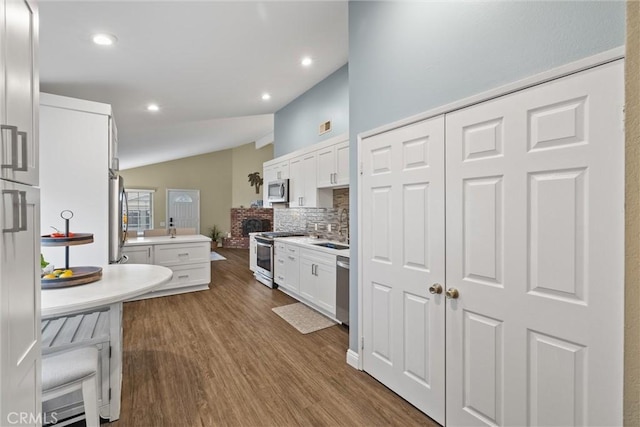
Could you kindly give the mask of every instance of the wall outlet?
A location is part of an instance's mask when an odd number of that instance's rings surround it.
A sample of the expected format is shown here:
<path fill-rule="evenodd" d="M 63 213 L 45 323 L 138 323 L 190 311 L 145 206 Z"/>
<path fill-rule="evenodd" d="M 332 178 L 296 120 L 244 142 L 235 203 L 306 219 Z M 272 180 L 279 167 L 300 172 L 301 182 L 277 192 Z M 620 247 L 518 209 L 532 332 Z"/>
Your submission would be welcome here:
<path fill-rule="evenodd" d="M 319 129 L 319 135 L 321 135 L 330 131 L 331 131 L 331 122 L 330 120 L 320 124 Z"/>
<path fill-rule="evenodd" d="M 329 223 L 327 226 L 327 231 L 330 232 L 332 231 L 332 225 Z"/>
<path fill-rule="evenodd" d="M 166 224 L 165 221 L 161 221 L 160 223 L 160 227 L 165 227 Z"/>

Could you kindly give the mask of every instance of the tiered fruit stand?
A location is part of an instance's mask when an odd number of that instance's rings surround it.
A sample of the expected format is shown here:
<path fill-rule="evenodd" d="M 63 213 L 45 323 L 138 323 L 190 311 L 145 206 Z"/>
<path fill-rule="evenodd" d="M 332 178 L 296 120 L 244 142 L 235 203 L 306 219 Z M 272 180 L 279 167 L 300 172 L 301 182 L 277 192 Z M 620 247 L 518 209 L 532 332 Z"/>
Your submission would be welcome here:
<path fill-rule="evenodd" d="M 102 268 L 94 266 L 69 267 L 69 247 L 72 246 L 89 244 L 94 242 L 93 234 L 89 233 L 70 233 L 69 228 L 69 221 L 73 216 L 73 212 L 66 210 L 61 212 L 61 216 L 65 221 L 65 232 L 61 235 L 45 235 L 41 236 L 41 245 L 51 247 L 65 247 L 65 270 L 70 270 L 73 274 L 69 277 L 41 278 L 41 288 L 46 289 L 68 287 L 86 284 L 94 282 L 101 279 L 102 273 Z"/>

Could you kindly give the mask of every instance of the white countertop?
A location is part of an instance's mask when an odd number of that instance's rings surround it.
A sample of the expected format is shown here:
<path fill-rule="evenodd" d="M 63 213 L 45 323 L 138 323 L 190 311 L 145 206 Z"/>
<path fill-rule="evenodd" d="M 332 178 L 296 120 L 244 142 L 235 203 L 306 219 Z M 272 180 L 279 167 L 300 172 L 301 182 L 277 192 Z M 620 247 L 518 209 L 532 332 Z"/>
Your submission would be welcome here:
<path fill-rule="evenodd" d="M 192 243 L 203 242 L 212 242 L 209 237 L 202 235 L 178 235 L 173 238 L 169 236 L 161 236 L 139 237 L 128 238 L 126 241 L 124 246 L 152 245 L 165 244 Z"/>
<path fill-rule="evenodd" d="M 298 246 L 319 251 L 325 253 L 339 256 L 350 257 L 350 249 L 339 250 L 337 249 L 328 248 L 315 245 L 318 243 L 325 243 L 329 242 L 337 245 L 350 246 L 345 243 L 303 236 L 296 237 L 291 237 L 275 238 L 274 242 L 282 242 L 290 244 L 294 244 Z"/>
<path fill-rule="evenodd" d="M 163 266 L 140 264 L 114 264 L 103 267 L 103 272 L 101 280 L 88 284 L 56 289 L 42 289 L 41 294 L 41 314 L 43 318 L 92 309 L 127 300 L 144 294 L 170 281 L 173 275 L 172 270 Z"/>

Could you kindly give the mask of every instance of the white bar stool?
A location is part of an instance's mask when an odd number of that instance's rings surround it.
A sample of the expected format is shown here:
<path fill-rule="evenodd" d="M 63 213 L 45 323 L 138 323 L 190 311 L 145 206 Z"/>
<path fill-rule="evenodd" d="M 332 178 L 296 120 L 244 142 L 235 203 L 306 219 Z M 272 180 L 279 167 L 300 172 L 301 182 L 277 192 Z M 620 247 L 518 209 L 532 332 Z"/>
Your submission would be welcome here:
<path fill-rule="evenodd" d="M 82 390 L 82 394 L 87 427 L 100 427 L 100 422 L 98 410 L 97 387 L 98 351 L 95 346 L 74 349 L 70 351 L 55 353 L 42 357 L 42 401 L 44 402 L 78 390 Z"/>

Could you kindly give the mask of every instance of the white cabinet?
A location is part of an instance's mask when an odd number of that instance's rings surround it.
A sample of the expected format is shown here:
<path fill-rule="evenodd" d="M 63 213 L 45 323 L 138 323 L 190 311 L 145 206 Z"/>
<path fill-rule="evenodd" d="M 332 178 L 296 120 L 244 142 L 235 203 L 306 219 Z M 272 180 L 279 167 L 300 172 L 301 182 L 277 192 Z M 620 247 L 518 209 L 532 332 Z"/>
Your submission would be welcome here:
<path fill-rule="evenodd" d="M 126 243 L 122 253 L 130 257 L 127 263 L 150 264 L 166 266 L 173 271 L 172 280 L 159 288 L 136 299 L 143 299 L 208 289 L 211 276 L 210 240 L 204 236 L 179 236 L 172 240 L 170 236 L 147 237 L 135 239 Z"/>
<path fill-rule="evenodd" d="M 319 193 L 317 188 L 316 179 L 317 159 L 316 152 L 311 152 L 295 158 L 290 161 L 289 203 L 289 207 L 331 207 L 333 202 L 332 195 L 325 192 Z"/>
<path fill-rule="evenodd" d="M 29 185 L 38 186 L 38 129 L 37 114 L 39 89 L 34 57 L 37 47 L 38 18 L 35 4 L 27 0 L 0 1 L 0 139 L 0 229 L 0 387 L 0 424 L 4 425 L 8 423 L 36 425 L 41 404 L 40 391 L 41 377 L 40 310 L 40 190 Z M 21 423 L 18 417 L 22 415 L 29 416 L 28 421 Z"/>
<path fill-rule="evenodd" d="M 40 156 L 43 160 L 40 169 L 42 197 L 42 208 L 41 227 L 44 234 L 52 231 L 51 226 L 63 229 L 64 223 L 60 216 L 62 210 L 71 210 L 74 214 L 71 224 L 71 231 L 93 233 L 95 243 L 78 249 L 71 248 L 73 265 L 105 265 L 109 263 L 109 141 L 112 130 L 111 105 L 43 93 L 40 96 Z M 64 264 L 64 252 L 52 247 L 42 249 L 45 258 L 57 266 Z"/>
<path fill-rule="evenodd" d="M 0 178 L 38 186 L 38 131 L 36 119 L 36 111 L 38 104 L 38 82 L 34 62 L 37 39 L 37 22 L 33 5 L 28 1 L 22 1 L 0 1 L 0 11 L 4 8 L 0 29 L 1 51 L 3 55 L 3 60 L 0 66 L 0 91 L 2 98 L 0 109 L 0 121 L 2 136 L 2 147 L 0 147 Z"/>
<path fill-rule="evenodd" d="M 298 252 L 298 248 L 293 245 L 286 245 L 285 254 L 285 280 L 283 286 L 293 292 L 298 293 L 300 288 L 300 265 Z"/>
<path fill-rule="evenodd" d="M 289 170 L 289 161 L 278 160 L 277 160 L 264 163 L 263 168 L 263 201 L 265 207 L 270 207 L 273 205 L 267 201 L 268 197 L 267 198 L 268 184 L 271 182 L 282 179 L 286 179 L 290 177 Z"/>
<path fill-rule="evenodd" d="M 282 242 L 277 242 L 275 245 L 274 278 L 276 283 L 281 287 L 295 294 L 299 294 L 299 271 L 298 248 L 293 245 L 289 245 Z"/>
<path fill-rule="evenodd" d="M 249 234 L 250 238 L 250 261 L 249 266 L 250 270 L 254 272 L 256 271 L 257 263 L 257 243 L 255 237 L 256 233 L 251 233 Z"/>
<path fill-rule="evenodd" d="M 317 187 L 321 188 L 345 186 L 349 186 L 349 140 L 321 149 L 317 151 Z"/>
<path fill-rule="evenodd" d="M 336 313 L 336 256 L 309 249 L 300 248 L 300 271 L 299 283 L 300 295 L 308 301 L 322 310 L 334 317 Z"/>
<path fill-rule="evenodd" d="M 281 242 L 274 242 L 274 253 L 273 257 L 274 261 L 274 267 L 273 272 L 274 276 L 273 281 L 278 285 L 284 286 L 286 280 L 285 263 L 285 259 L 286 245 Z"/>
<path fill-rule="evenodd" d="M 24 185 L 0 180 L 0 222 L 2 226 L 0 250 L 0 309 L 2 313 L 0 332 L 0 410 L 5 421 L 9 412 L 32 411 L 39 412 L 40 356 L 40 254 L 38 249 L 40 246 L 39 189 Z"/>
<path fill-rule="evenodd" d="M 124 247 L 122 253 L 128 257 L 127 264 L 153 264 L 153 247 L 150 245 L 145 245 L 143 246 L 138 246 Z"/>

